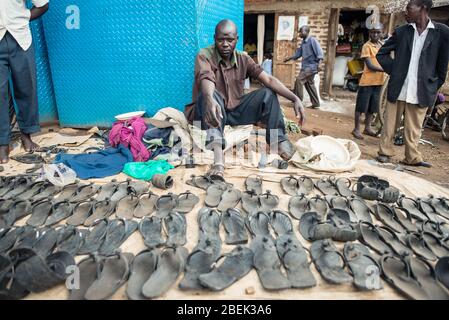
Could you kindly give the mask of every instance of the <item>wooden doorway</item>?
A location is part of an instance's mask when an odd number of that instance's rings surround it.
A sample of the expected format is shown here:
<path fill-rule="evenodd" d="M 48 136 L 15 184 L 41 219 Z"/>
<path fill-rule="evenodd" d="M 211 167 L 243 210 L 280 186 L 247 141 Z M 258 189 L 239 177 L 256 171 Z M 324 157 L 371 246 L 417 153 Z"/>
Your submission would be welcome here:
<path fill-rule="evenodd" d="M 275 13 L 275 39 L 274 43 L 273 66 L 274 76 L 280 80 L 288 88 L 293 90 L 296 76 L 296 62 L 289 62 L 285 63 L 284 60 L 294 54 L 297 48 L 298 30 L 298 22 L 297 13 L 282 12 L 284 13 Z M 278 41 L 277 38 L 279 19 L 280 16 L 295 16 L 295 29 L 293 41 Z"/>

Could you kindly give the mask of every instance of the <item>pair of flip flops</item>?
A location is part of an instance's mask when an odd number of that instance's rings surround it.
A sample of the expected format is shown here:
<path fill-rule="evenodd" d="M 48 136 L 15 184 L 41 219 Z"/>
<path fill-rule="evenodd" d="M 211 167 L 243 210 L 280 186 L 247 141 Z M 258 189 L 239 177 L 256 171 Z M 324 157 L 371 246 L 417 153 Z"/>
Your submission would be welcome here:
<path fill-rule="evenodd" d="M 365 175 L 358 179 L 357 184 L 355 185 L 358 196 L 366 200 L 379 201 L 385 203 L 394 203 L 398 201 L 399 197 L 399 191 L 397 188 L 390 186 L 389 182 L 385 180 L 379 178 L 375 176 Z"/>
<path fill-rule="evenodd" d="M 217 208 L 221 213 L 229 209 L 236 207 L 240 201 L 242 197 L 241 191 L 235 188 L 231 185 L 213 184 L 207 188 L 205 202 L 206 206 L 210 208 Z"/>
<path fill-rule="evenodd" d="M 349 197 L 333 196 L 325 196 L 329 204 L 330 208 L 344 210 L 349 213 L 350 219 L 352 223 L 357 223 L 360 221 L 372 221 L 371 214 L 371 210 L 369 206 L 365 203 L 363 199 L 353 196 Z"/>
<path fill-rule="evenodd" d="M 32 203 L 45 199 L 54 197 L 56 195 L 60 192 L 62 188 L 55 186 L 49 182 L 44 181 L 40 181 L 32 184 L 29 189 L 22 193 L 16 196 L 16 200 L 26 200 Z"/>
<path fill-rule="evenodd" d="M 279 204 L 279 197 L 271 193 L 271 191 L 267 189 L 266 193 L 258 195 L 252 192 L 245 191 L 242 195 L 242 207 L 248 214 L 258 212 L 260 211 L 265 212 L 269 212 L 277 208 Z"/>
<path fill-rule="evenodd" d="M 224 227 L 226 234 L 225 243 L 229 245 L 237 245 L 246 244 L 248 241 L 248 236 L 245 224 L 245 218 L 242 214 L 239 209 L 232 208 L 227 210 L 222 215 L 222 223 Z"/>
<path fill-rule="evenodd" d="M 435 197 L 431 195 L 430 194 L 429 198 L 423 200 L 429 203 L 434 209 L 437 214 L 446 219 L 449 220 L 449 199 L 436 197 Z"/>
<path fill-rule="evenodd" d="M 449 243 L 443 239 L 429 232 L 419 232 L 417 233 L 411 233 L 405 236 L 405 240 L 408 246 L 412 249 L 414 254 L 424 260 L 430 261 L 434 262 L 441 258 L 449 256 Z"/>
<path fill-rule="evenodd" d="M 33 204 L 30 210 L 31 214 L 30 218 L 28 219 L 26 223 L 31 226 L 36 227 L 45 226 L 47 227 L 55 225 L 64 220 L 68 218 L 72 213 L 73 204 L 72 204 L 67 200 L 61 202 L 48 199 L 44 199 Z"/>
<path fill-rule="evenodd" d="M 251 192 L 257 195 L 259 195 L 263 193 L 263 178 L 258 175 L 251 175 L 247 177 L 245 181 L 245 185 L 246 191 Z"/>
<path fill-rule="evenodd" d="M 109 183 L 102 185 L 96 197 L 96 201 L 103 201 L 108 199 L 114 202 L 118 202 L 123 198 L 131 194 L 138 196 L 149 192 L 149 184 L 143 181 L 134 180 L 128 179 L 125 181 L 119 182 L 114 179 Z"/>
<path fill-rule="evenodd" d="M 190 179 L 186 181 L 186 184 L 203 190 L 207 190 L 211 185 L 219 185 L 223 186 L 227 185 L 223 177 L 217 176 L 206 176 L 208 175 L 201 176 L 191 175 Z"/>
<path fill-rule="evenodd" d="M 116 254 L 119 250 L 120 246 L 136 231 L 138 226 L 137 222 L 122 219 L 112 220 L 106 220 L 106 219 L 97 222 L 92 229 L 88 232 L 86 234 L 78 252 L 79 255 L 91 254 L 110 255 Z"/>
<path fill-rule="evenodd" d="M 309 195 L 313 192 L 315 187 L 312 179 L 308 177 L 304 176 L 299 177 L 291 176 L 283 178 L 280 182 L 282 188 L 285 193 L 291 196 L 305 195 Z"/>
<path fill-rule="evenodd" d="M 132 264 L 130 275 L 127 287 L 127 296 L 132 300 L 137 300 L 152 299 L 160 297 L 171 288 L 178 278 L 183 270 L 185 265 L 188 253 L 184 247 L 168 247 L 161 251 L 155 250 L 146 250 L 138 254 L 135 258 Z"/>
<path fill-rule="evenodd" d="M 112 256 L 90 256 L 82 261 L 78 264 L 79 276 L 79 281 L 68 291 L 70 291 L 68 300 L 105 300 L 113 296 L 119 288 L 123 286 L 129 278 L 131 265 L 134 258 L 134 255 L 130 253 L 120 253 Z"/>
<path fill-rule="evenodd" d="M 149 192 L 141 195 L 135 194 L 137 193 L 132 193 L 124 197 L 117 202 L 117 206 L 115 211 L 115 215 L 119 218 L 126 219 L 141 218 L 151 215 L 156 209 L 156 202 L 158 201 L 159 197 L 153 193 Z"/>
<path fill-rule="evenodd" d="M 142 220 L 139 225 L 139 230 L 144 239 L 145 246 L 151 250 L 162 246 L 175 247 L 179 247 L 185 245 L 186 241 L 186 233 L 187 225 L 185 216 L 176 212 L 172 212 L 163 218 L 157 216 L 147 217 Z M 164 231 L 166 239 L 162 236 Z"/>
<path fill-rule="evenodd" d="M 338 196 L 349 197 L 353 195 L 353 191 L 351 189 L 352 184 L 350 179 L 346 178 L 341 178 L 337 179 L 334 175 L 329 177 L 324 177 L 318 180 L 315 184 L 316 188 L 326 196 Z"/>
<path fill-rule="evenodd" d="M 442 220 L 436 213 L 434 209 L 431 204 L 418 198 L 416 200 L 411 198 L 405 197 L 403 194 L 398 200 L 399 206 L 408 212 L 415 220 L 420 221 L 425 221 L 430 220 L 434 222 L 441 222 Z"/>
<path fill-rule="evenodd" d="M 318 195 L 309 199 L 304 195 L 297 195 L 299 196 L 294 196 L 290 198 L 288 208 L 289 206 L 289 212 L 292 217 L 297 220 L 300 220 L 303 215 L 308 212 L 315 212 L 324 218 L 327 213 L 329 209 L 329 205 L 325 199 Z"/>
<path fill-rule="evenodd" d="M 310 241 L 314 241 L 327 239 L 331 239 L 335 241 L 346 242 L 354 241 L 358 239 L 359 235 L 358 231 L 353 226 L 350 221 L 349 215 L 346 211 L 339 209 L 331 209 L 324 221 L 316 212 L 309 212 L 303 215 L 300 221 L 300 225 L 299 230 L 304 239 Z"/>
<path fill-rule="evenodd" d="M 433 266 L 427 261 L 409 255 L 397 256 L 387 254 L 382 256 L 380 263 L 382 268 L 383 277 L 389 284 L 408 298 L 416 300 L 449 300 L 449 293 L 438 280 L 438 276 Z"/>
<path fill-rule="evenodd" d="M 199 198 L 195 195 L 189 191 L 187 191 L 179 195 L 177 195 L 172 193 L 159 197 L 155 203 L 156 211 L 156 215 L 161 218 L 165 217 L 172 212 L 177 212 L 182 214 L 186 214 L 192 211 L 194 207 L 198 204 Z"/>
<path fill-rule="evenodd" d="M 4 187 L 0 189 L 0 198 L 5 199 L 13 199 L 28 190 L 33 183 L 32 178 L 29 176 L 17 176 L 7 182 Z"/>

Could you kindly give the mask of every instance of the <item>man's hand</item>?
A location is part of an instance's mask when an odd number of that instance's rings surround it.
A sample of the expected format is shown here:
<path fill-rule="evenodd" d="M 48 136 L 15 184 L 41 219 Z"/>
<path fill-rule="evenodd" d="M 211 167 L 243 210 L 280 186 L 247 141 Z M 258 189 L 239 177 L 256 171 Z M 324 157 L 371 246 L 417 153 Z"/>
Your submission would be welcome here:
<path fill-rule="evenodd" d="M 321 62 L 318 66 L 318 72 L 320 72 L 324 71 L 324 67 L 322 63 Z"/>
<path fill-rule="evenodd" d="M 284 61 L 284 63 L 286 63 L 292 60 L 292 59 L 290 56 L 288 59 L 287 57 Z"/>
<path fill-rule="evenodd" d="M 220 105 L 211 97 L 206 99 L 205 121 L 210 127 L 215 128 L 219 127 L 223 119 L 223 116 Z"/>
<path fill-rule="evenodd" d="M 301 126 L 303 126 L 306 120 L 304 108 L 302 101 L 298 98 L 297 99 L 294 103 L 294 109 L 296 117 L 298 120 L 298 124 Z"/>

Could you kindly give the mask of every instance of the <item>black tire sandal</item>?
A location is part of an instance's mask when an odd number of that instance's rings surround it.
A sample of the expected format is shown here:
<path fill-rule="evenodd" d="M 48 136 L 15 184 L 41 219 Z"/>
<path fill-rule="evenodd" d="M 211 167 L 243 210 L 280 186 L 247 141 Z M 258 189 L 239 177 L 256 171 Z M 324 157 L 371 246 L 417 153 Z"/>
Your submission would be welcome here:
<path fill-rule="evenodd" d="M 436 275 L 439 281 L 449 290 L 449 257 L 446 257 L 439 259 L 436 265 L 435 270 Z"/>
<path fill-rule="evenodd" d="M 263 194 L 259 196 L 260 210 L 265 212 L 269 212 L 277 208 L 279 204 L 279 197 L 275 195 L 272 194 L 270 190 L 268 190 Z"/>
<path fill-rule="evenodd" d="M 133 192 L 118 201 L 117 206 L 115 212 L 116 217 L 120 219 L 124 219 L 129 220 L 133 219 L 134 215 L 134 212 L 139 202 L 139 196 L 135 193 Z"/>
<path fill-rule="evenodd" d="M 248 235 L 246 229 L 245 223 L 245 219 L 241 213 L 238 209 L 228 209 L 222 216 L 222 220 L 223 224 L 226 234 L 225 243 L 229 245 L 235 245 L 246 244 L 248 241 Z"/>
<path fill-rule="evenodd" d="M 182 214 L 186 214 L 192 211 L 195 206 L 199 203 L 199 198 L 194 194 L 189 191 L 185 191 L 187 192 L 181 193 L 178 197 L 177 202 L 177 206 L 172 210 L 174 211 Z"/>
<path fill-rule="evenodd" d="M 30 226 L 37 227 L 41 226 L 45 224 L 45 222 L 51 213 L 53 208 L 53 204 L 51 199 L 47 199 L 43 200 L 33 204 L 31 210 L 31 217 L 27 220 L 26 224 Z"/>
<path fill-rule="evenodd" d="M 241 191 L 233 187 L 229 187 L 226 191 L 224 191 L 221 197 L 221 199 L 217 207 L 218 211 L 223 212 L 227 211 L 225 210 L 236 208 L 241 199 L 242 196 Z"/>
<path fill-rule="evenodd" d="M 271 212 L 270 217 L 270 223 L 275 233 L 278 237 L 289 234 L 291 235 L 294 234 L 294 228 L 292 222 L 287 213 L 285 213 L 279 210 L 276 210 Z"/>
<path fill-rule="evenodd" d="M 158 262 L 158 252 L 155 250 L 144 250 L 137 255 L 134 259 L 131 267 L 129 280 L 128 280 L 126 293 L 130 300 L 144 300 L 147 298 L 142 294 L 142 289 L 144 285 L 156 270 L 156 266 Z"/>
<path fill-rule="evenodd" d="M 393 232 L 402 233 L 406 233 L 407 231 L 399 222 L 396 217 L 395 212 L 389 206 L 379 203 L 377 203 L 373 208 L 373 213 L 378 220 L 380 221 L 386 226 L 387 226 L 395 231 Z"/>
<path fill-rule="evenodd" d="M 339 196 L 339 192 L 336 186 L 336 179 L 333 175 L 329 177 L 323 177 L 320 179 L 315 183 L 315 187 L 325 196 Z"/>
<path fill-rule="evenodd" d="M 156 204 L 159 197 L 155 194 L 151 192 L 150 192 L 140 196 L 139 201 L 137 205 L 134 210 L 134 214 L 133 212 L 134 217 L 140 219 L 149 216 L 154 212 L 156 211 Z"/>
<path fill-rule="evenodd" d="M 116 207 L 116 203 L 115 203 L 108 199 L 107 199 L 103 201 L 96 202 L 93 204 L 92 213 L 83 223 L 85 227 L 90 227 L 94 225 L 99 221 L 106 219 L 112 215 L 115 211 Z"/>
<path fill-rule="evenodd" d="M 357 217 L 359 221 L 366 221 L 372 223 L 373 223 L 373 221 L 371 215 L 371 210 L 368 206 L 363 199 L 355 197 L 351 197 L 350 202 L 350 207 Z"/>
<path fill-rule="evenodd" d="M 271 239 L 270 230 L 270 223 L 271 219 L 270 217 L 267 213 L 263 212 L 255 212 L 255 213 L 248 215 L 246 223 L 248 229 L 254 238 L 255 237 L 270 237 Z"/>
<path fill-rule="evenodd" d="M 115 254 L 119 251 L 120 246 L 136 231 L 138 227 L 138 223 L 134 221 L 130 220 L 120 219 L 109 221 L 109 222 L 104 241 L 99 249 L 99 254 L 102 255 L 107 256 Z"/>
<path fill-rule="evenodd" d="M 309 203 L 309 202 L 308 198 L 304 195 L 300 195 L 296 196 L 290 197 L 289 204 L 288 206 L 290 215 L 293 219 L 300 220 L 303 215 L 307 212 L 310 212 Z"/>
<path fill-rule="evenodd" d="M 169 247 L 180 247 L 185 245 L 187 241 L 186 237 L 187 225 L 185 216 L 176 212 L 171 212 L 168 216 L 164 218 L 163 225 L 165 227 L 165 231 L 167 235 L 167 239 L 166 244 Z"/>
<path fill-rule="evenodd" d="M 90 199 L 92 200 L 77 203 L 73 208 L 73 212 L 71 216 L 67 219 L 66 223 L 69 225 L 76 227 L 83 225 L 90 215 L 92 214 L 95 201 L 95 200 Z"/>
<path fill-rule="evenodd" d="M 198 213 L 197 220 L 200 232 L 205 234 L 209 237 L 215 237 L 219 236 L 219 229 L 221 222 L 221 214 L 217 211 L 212 209 L 206 208 L 202 208 Z"/>
<path fill-rule="evenodd" d="M 166 243 L 162 236 L 162 219 L 153 215 L 152 217 L 147 217 L 142 220 L 139 225 L 139 230 L 144 240 L 146 247 L 150 249 L 154 249 L 162 246 Z"/>
<path fill-rule="evenodd" d="M 66 201 L 62 202 L 58 202 L 53 204 L 51 213 L 46 220 L 44 226 L 49 227 L 55 225 L 64 220 L 68 218 L 72 213 L 72 206 L 70 202 Z"/>
<path fill-rule="evenodd" d="M 92 254 L 97 253 L 99 249 L 104 241 L 106 234 L 108 226 L 108 219 L 98 220 L 91 231 L 87 233 L 81 246 L 78 252 L 78 255 Z"/>
<path fill-rule="evenodd" d="M 246 191 L 252 192 L 257 195 L 258 195 L 262 194 L 263 190 L 263 185 L 262 187 L 263 182 L 263 178 L 258 175 L 251 175 L 247 177 L 245 181 L 245 185 Z"/>
<path fill-rule="evenodd" d="M 117 179 L 116 181 L 115 179 L 110 182 L 101 186 L 98 193 L 96 197 L 96 201 L 100 202 L 111 198 L 117 190 L 118 186 Z"/>
<path fill-rule="evenodd" d="M 259 196 L 255 193 L 250 191 L 247 191 L 242 193 L 242 200 L 241 198 L 242 203 L 242 207 L 244 211 L 248 214 L 250 214 L 256 212 L 260 210 Z"/>

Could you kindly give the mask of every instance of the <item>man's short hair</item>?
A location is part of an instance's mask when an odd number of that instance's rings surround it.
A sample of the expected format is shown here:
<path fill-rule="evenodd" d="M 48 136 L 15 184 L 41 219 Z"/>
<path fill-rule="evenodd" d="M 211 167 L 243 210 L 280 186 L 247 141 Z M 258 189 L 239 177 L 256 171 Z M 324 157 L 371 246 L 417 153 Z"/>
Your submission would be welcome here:
<path fill-rule="evenodd" d="M 304 29 L 306 29 L 307 32 L 310 32 L 310 27 L 307 25 L 305 25 L 301 27 L 300 30 L 301 31 Z"/>
<path fill-rule="evenodd" d="M 433 0 L 412 0 L 415 4 L 419 6 L 423 6 L 426 7 L 427 11 L 430 11 L 433 6 Z"/>

